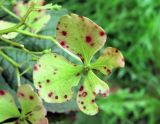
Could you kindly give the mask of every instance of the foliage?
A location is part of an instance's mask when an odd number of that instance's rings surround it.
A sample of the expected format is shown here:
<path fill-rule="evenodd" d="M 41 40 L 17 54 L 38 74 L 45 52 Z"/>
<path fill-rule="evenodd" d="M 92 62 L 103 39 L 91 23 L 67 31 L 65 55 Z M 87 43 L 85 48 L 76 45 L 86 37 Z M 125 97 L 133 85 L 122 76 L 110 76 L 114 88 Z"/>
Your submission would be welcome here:
<path fill-rule="evenodd" d="M 151 124 L 158 123 L 160 119 L 159 116 L 159 104 L 160 92 L 159 85 L 160 75 L 159 77 L 160 64 L 158 60 L 160 53 L 159 49 L 160 41 L 160 28 L 159 22 L 160 18 L 159 13 L 160 4 L 159 1 L 153 0 L 130 0 L 132 1 L 118 0 L 109 1 L 103 0 L 92 0 L 88 1 L 84 0 L 57 0 L 52 1 L 50 0 L 46 0 L 46 3 L 54 2 L 55 3 L 59 3 L 71 11 L 89 17 L 104 28 L 107 33 L 108 39 L 108 45 L 114 46 L 122 50 L 125 58 L 126 68 L 116 71 L 110 78 L 109 86 L 113 85 L 113 89 L 122 87 L 118 92 L 113 93 L 105 100 L 98 98 L 97 100 L 100 107 L 100 113 L 94 117 L 89 117 L 78 112 L 76 118 L 72 114 L 68 114 L 68 112 L 77 110 L 77 107 L 74 101 L 75 97 L 70 101 L 66 103 L 56 104 L 52 104 L 44 103 L 47 110 L 55 113 L 56 114 L 50 113 L 48 115 L 50 123 L 57 123 L 70 124 L 75 122 L 76 124 L 89 123 L 106 123 L 110 124 L 119 123 L 136 123 L 140 124 L 147 123 Z M 32 84 L 32 68 L 35 63 L 34 61 L 35 58 L 17 46 L 10 46 L 6 48 L 8 44 L 0 41 L 0 49 L 4 46 L 3 52 L 15 61 L 22 65 L 19 69 L 21 76 L 21 82 Z M 55 52 L 63 56 L 75 64 L 75 60 L 67 53 L 58 48 L 55 43 L 47 39 L 43 40 L 20 34 L 13 40 L 22 45 L 31 51 L 41 52 L 38 56 L 50 51 Z M 15 96 L 15 91 L 17 88 L 16 68 L 2 57 L 0 55 L 0 89 L 5 89 Z M 56 11 L 49 11 L 51 18 L 47 25 L 38 33 L 46 35 L 55 35 L 56 27 L 58 21 L 61 16 L 68 12 L 64 9 Z M 18 20 L 7 14 L 4 8 L 1 6 L 0 13 L 0 19 L 1 19 L 17 23 Z M 16 2 L 16 0 L 10 0 L 6 1 L 2 0 L 0 3 L 4 3 L 3 5 L 10 10 L 13 10 L 13 6 Z M 103 49 L 101 49 L 92 60 L 94 60 L 98 57 Z M 104 80 L 109 80 L 102 75 Z M 59 112 L 64 114 L 58 114 L 54 112 Z M 99 73 L 95 73 L 100 77 Z M 109 108 L 108 112 L 105 108 Z M 126 86 L 128 90 L 125 90 Z M 43 51 L 44 49 L 48 50 Z M 111 106 L 113 107 L 106 107 Z"/>

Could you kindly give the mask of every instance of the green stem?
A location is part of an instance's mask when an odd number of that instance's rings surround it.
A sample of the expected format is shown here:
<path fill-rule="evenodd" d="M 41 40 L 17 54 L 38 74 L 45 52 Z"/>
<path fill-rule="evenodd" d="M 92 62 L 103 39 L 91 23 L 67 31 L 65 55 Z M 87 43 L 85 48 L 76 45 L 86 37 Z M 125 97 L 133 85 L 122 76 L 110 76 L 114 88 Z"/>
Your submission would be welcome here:
<path fill-rule="evenodd" d="M 18 87 L 20 87 L 21 83 L 20 78 L 20 73 L 18 68 L 16 68 L 16 70 L 17 82 Z"/>
<path fill-rule="evenodd" d="M 2 9 L 3 10 L 10 15 L 20 21 L 21 19 L 15 14 L 9 10 L 9 9 L 2 5 L 3 6 L 0 6 Z"/>
<path fill-rule="evenodd" d="M 36 59 L 39 57 L 35 55 L 36 52 L 31 51 L 26 48 L 25 48 L 23 44 L 20 44 L 10 40 L 6 39 L 2 37 L 0 37 L 0 40 L 13 46 L 19 47 L 20 48 L 25 52 L 31 55 Z M 39 55 L 39 52 L 38 53 Z"/>
<path fill-rule="evenodd" d="M 35 34 L 30 32 L 18 29 L 15 30 L 15 31 L 24 35 L 30 36 L 35 38 L 49 40 L 55 44 L 61 49 L 67 53 L 75 59 L 79 61 L 81 61 L 77 56 L 72 53 L 61 46 L 55 38 L 55 37 L 50 36 L 42 35 Z"/>
<path fill-rule="evenodd" d="M 9 62 L 14 66 L 17 68 L 21 67 L 21 65 L 20 65 L 11 58 L 5 54 L 5 53 L 0 50 L 0 55 L 2 56 Z"/>
<path fill-rule="evenodd" d="M 30 8 L 28 10 L 24 16 L 22 18 L 20 22 L 16 25 L 12 27 L 6 29 L 0 30 L 0 34 L 5 34 L 10 32 L 14 32 L 14 30 L 22 26 L 25 22 L 28 16 L 33 10 L 34 4 L 31 4 Z"/>

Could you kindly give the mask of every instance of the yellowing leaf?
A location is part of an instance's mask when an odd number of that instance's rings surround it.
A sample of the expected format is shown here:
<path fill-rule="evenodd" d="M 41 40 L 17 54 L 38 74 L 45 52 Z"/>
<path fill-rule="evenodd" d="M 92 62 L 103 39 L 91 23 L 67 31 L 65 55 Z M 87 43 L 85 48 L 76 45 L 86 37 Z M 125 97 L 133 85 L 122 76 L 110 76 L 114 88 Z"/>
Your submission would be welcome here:
<path fill-rule="evenodd" d="M 76 15 L 77 14 L 68 14 L 70 15 L 65 15 L 61 17 L 57 27 L 56 37 L 59 43 L 65 48 L 69 50 L 80 57 L 82 61 L 83 61 L 87 64 L 89 64 L 90 61 L 94 54 L 101 48 L 102 48 L 106 40 L 106 35 L 104 30 L 95 23 L 93 22 L 89 19 L 85 17 Z"/>
<path fill-rule="evenodd" d="M 19 112 L 12 96 L 7 92 L 3 90 L 0 90 L 0 122 L 1 122 L 7 119 L 11 118 L 18 117 L 20 116 L 20 112 Z"/>
<path fill-rule="evenodd" d="M 46 114 L 46 112 L 45 108 L 44 108 L 41 100 L 35 93 L 30 85 L 22 85 L 19 89 L 17 95 L 18 95 L 18 99 L 22 109 L 22 115 L 25 116 L 23 117 L 28 116 L 28 120 L 32 123 L 36 123 L 36 122 L 44 119 Z"/>
<path fill-rule="evenodd" d="M 80 88 L 78 92 L 77 98 L 77 102 L 80 109 L 80 110 L 86 114 L 91 115 L 95 115 L 98 111 L 99 110 L 97 105 L 95 101 L 96 95 L 100 93 L 101 94 L 104 96 L 108 96 L 109 92 L 109 88 L 107 84 L 101 80 L 91 71 L 89 71 L 83 84 Z"/>
<path fill-rule="evenodd" d="M 110 47 L 106 48 L 101 56 L 92 64 L 91 65 L 92 69 L 94 69 L 98 70 L 104 74 L 108 75 L 109 74 L 113 71 L 111 70 L 118 67 L 124 67 L 125 64 L 123 55 L 122 54 L 118 49 Z"/>
<path fill-rule="evenodd" d="M 73 93 L 72 88 L 77 85 L 79 81 L 81 76 L 80 75 L 82 71 L 82 66 L 80 65 L 78 66 L 68 62 L 64 57 L 56 54 L 49 53 L 41 57 L 37 64 L 35 65 L 34 70 L 33 76 L 34 80 L 34 83 L 36 87 L 39 91 L 39 95 L 47 102 L 57 103 L 61 103 L 71 99 L 73 95 Z"/>

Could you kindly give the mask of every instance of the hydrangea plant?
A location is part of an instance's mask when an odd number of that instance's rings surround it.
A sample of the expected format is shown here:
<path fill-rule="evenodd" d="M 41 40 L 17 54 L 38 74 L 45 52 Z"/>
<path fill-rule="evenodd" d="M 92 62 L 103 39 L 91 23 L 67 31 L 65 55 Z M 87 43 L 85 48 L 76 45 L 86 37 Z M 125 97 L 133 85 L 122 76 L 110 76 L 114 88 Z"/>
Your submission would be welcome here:
<path fill-rule="evenodd" d="M 73 91 L 73 87 L 77 86 L 83 74 L 85 78 L 82 85 L 79 88 L 77 95 L 77 103 L 81 111 L 89 115 L 95 115 L 98 111 L 98 107 L 95 101 L 95 99 L 98 94 L 102 94 L 102 96 L 108 96 L 109 92 L 109 88 L 106 82 L 97 77 L 93 70 L 96 70 L 108 76 L 112 71 L 112 69 L 119 67 L 124 67 L 124 59 L 122 53 L 118 49 L 110 47 L 106 48 L 98 59 L 93 62 L 91 60 L 97 51 L 101 49 L 104 45 L 106 41 L 106 34 L 104 30 L 99 26 L 88 18 L 74 14 L 69 14 L 61 17 L 58 23 L 56 30 L 56 38 L 59 43 L 62 47 L 66 49 L 80 58 L 81 64 L 78 65 L 70 62 L 64 57 L 55 53 L 49 53 L 42 56 L 34 67 L 34 71 L 33 76 L 35 86 L 38 90 L 40 97 L 44 99 L 46 102 L 53 103 L 61 103 L 70 100 L 73 96 L 74 92 Z"/>
<path fill-rule="evenodd" d="M 31 86 L 27 84 L 23 85 L 21 85 L 18 90 L 17 93 L 18 100 L 20 105 L 19 110 L 12 96 L 9 92 L 2 90 L 0 90 L 0 123 L 7 124 L 48 124 L 48 121 L 46 117 L 45 119 L 46 111 L 43 106 L 41 99 L 38 96 L 33 90 Z"/>

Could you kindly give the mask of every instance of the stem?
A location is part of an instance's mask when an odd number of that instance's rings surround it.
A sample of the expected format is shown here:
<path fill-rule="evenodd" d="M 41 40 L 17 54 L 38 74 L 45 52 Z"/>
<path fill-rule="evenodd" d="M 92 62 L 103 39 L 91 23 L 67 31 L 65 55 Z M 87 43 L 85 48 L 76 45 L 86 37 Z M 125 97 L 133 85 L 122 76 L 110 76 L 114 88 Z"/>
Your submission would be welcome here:
<path fill-rule="evenodd" d="M 5 54 L 5 53 L 0 50 L 0 55 L 2 56 L 9 62 L 14 66 L 17 68 L 18 68 L 22 65 L 20 65 L 11 58 Z"/>
<path fill-rule="evenodd" d="M 20 22 L 16 25 L 12 27 L 6 29 L 0 30 L 0 34 L 5 34 L 10 32 L 14 32 L 14 30 L 22 26 L 25 22 L 28 16 L 32 11 L 34 6 L 34 4 L 31 4 L 30 8 L 28 10 L 24 16 L 22 18 Z"/>
<path fill-rule="evenodd" d="M 61 49 L 67 53 L 75 59 L 79 61 L 81 61 L 77 56 L 72 53 L 61 46 L 55 38 L 51 36 L 41 35 L 35 34 L 27 31 L 19 30 L 21 29 L 16 29 L 15 31 L 24 35 L 30 36 L 35 38 L 49 40 L 55 44 Z"/>
<path fill-rule="evenodd" d="M 3 6 L 0 6 L 4 11 L 13 17 L 20 21 L 21 19 L 15 14 L 9 10 L 9 9 L 2 5 Z"/>
<path fill-rule="evenodd" d="M 18 87 L 20 87 L 21 83 L 20 78 L 20 73 L 18 68 L 16 68 L 16 70 L 17 82 Z"/>
<path fill-rule="evenodd" d="M 31 55 L 35 58 L 37 59 L 39 57 L 35 55 L 33 55 L 37 52 L 33 52 L 24 47 L 24 45 L 22 44 L 17 43 L 13 41 L 6 39 L 2 37 L 0 37 L 0 41 L 1 40 L 7 43 L 12 45 L 13 46 L 19 47 L 20 48 L 25 52 L 29 53 Z M 39 55 L 39 52 L 38 53 Z"/>

